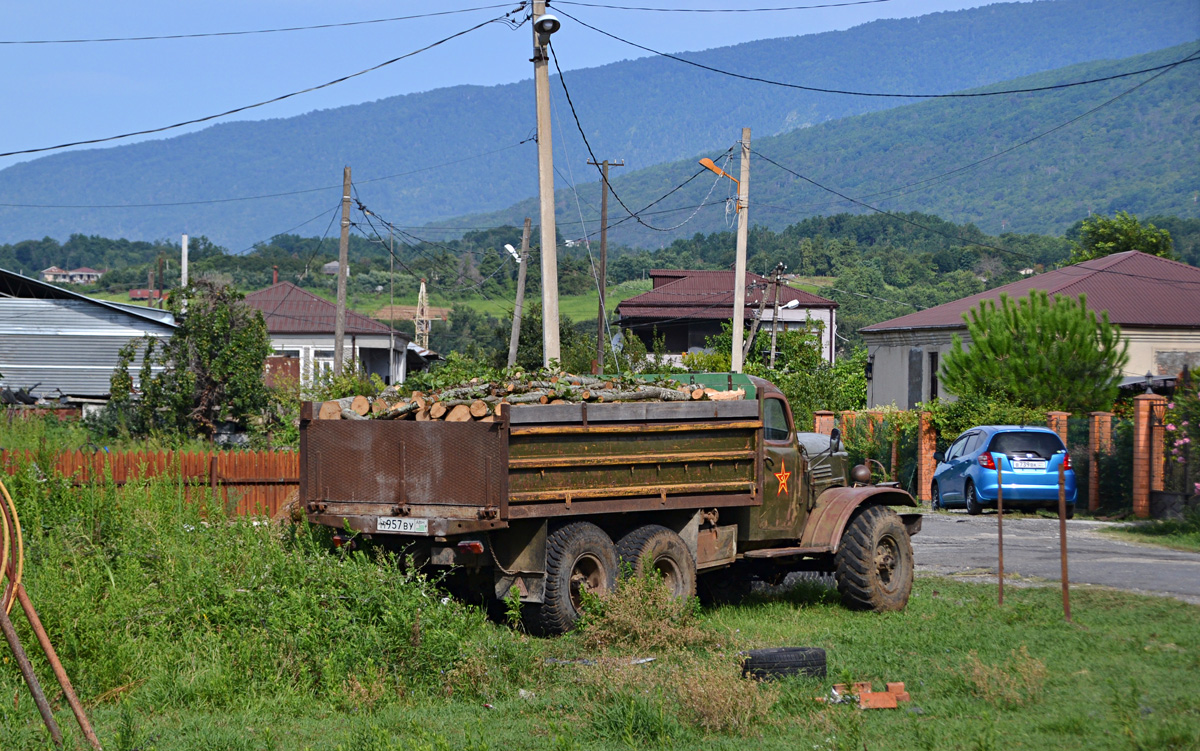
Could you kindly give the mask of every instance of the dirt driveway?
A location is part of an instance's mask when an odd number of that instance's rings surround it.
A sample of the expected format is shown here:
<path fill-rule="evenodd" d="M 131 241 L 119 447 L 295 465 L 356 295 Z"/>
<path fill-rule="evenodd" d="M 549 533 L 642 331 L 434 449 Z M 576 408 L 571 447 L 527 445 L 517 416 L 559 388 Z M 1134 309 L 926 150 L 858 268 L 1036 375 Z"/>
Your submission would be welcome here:
<path fill-rule="evenodd" d="M 1067 522 L 1067 542 L 1069 557 L 1069 578 L 1072 583 L 1098 585 L 1137 592 L 1169 596 L 1200 606 L 1200 554 L 1176 551 L 1154 546 L 1126 542 L 1098 531 L 1112 523 L 1077 520 Z M 917 573 L 957 576 L 977 576 L 994 580 L 997 567 L 997 520 L 994 512 L 975 517 L 954 513 L 937 513 L 924 516 L 922 532 L 912 537 Z M 1006 519 L 1004 523 L 1005 572 L 1023 577 L 1060 581 L 1059 524 L 1056 519 L 1038 518 Z"/>

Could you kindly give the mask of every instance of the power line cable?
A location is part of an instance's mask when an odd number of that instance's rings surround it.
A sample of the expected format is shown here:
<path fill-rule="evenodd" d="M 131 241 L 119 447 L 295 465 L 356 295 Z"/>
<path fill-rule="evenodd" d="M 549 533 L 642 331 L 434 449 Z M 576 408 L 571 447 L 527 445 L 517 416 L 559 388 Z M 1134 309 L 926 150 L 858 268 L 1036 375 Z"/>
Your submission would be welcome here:
<path fill-rule="evenodd" d="M 413 51 L 351 74 L 340 77 L 331 81 L 218 113 L 159 127 L 146 129 L 112 136 L 82 140 L 50 146 L 6 152 L 0 153 L 0 158 L 17 155 L 46 152 L 76 146 L 108 142 L 143 135 L 153 134 L 209 121 L 281 101 L 297 96 L 330 87 L 380 69 L 434 48 L 452 40 L 494 23 L 510 21 L 509 16 L 518 11 L 512 12 L 480 23 L 467 29 L 460 31 Z"/>
<path fill-rule="evenodd" d="M 504 7 L 509 7 L 514 3 L 504 3 L 454 10 L 450 10 L 395 17 L 358 21 L 263 29 L 234 31 L 121 37 L 30 40 L 0 40 L 0 45 L 44 45 L 125 42 L 243 36 L 360 26 L 457 14 Z M 528 3 L 519 2 L 522 8 Z"/>
<path fill-rule="evenodd" d="M 1174 67 L 1181 63 L 1173 63 L 1090 79 L 1043 86 L 980 92 L 922 93 L 868 92 L 861 91 L 810 86 L 779 81 L 728 71 L 654 49 L 623 38 L 587 23 L 560 9 L 560 14 L 598 33 L 643 51 L 715 73 L 744 80 L 811 92 L 868 97 L 919 99 L 964 98 L 974 98 L 1049 91 L 1093 84 Z"/>
<path fill-rule="evenodd" d="M 564 5 L 619 10 L 658 12 L 687 13 L 754 13 L 787 11 L 843 7 L 884 3 L 892 0 L 852 0 L 848 2 L 842 2 L 800 6 L 767 7 L 747 8 L 676 8 L 628 6 L 581 2 L 570 0 L 555 0 L 546 4 L 555 6 Z"/>

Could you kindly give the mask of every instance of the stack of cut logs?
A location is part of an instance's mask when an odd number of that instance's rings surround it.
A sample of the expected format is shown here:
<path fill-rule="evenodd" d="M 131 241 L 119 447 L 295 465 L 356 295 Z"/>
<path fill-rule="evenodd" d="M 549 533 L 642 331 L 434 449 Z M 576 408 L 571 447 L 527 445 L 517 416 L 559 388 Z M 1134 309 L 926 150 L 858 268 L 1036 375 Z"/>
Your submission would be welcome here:
<path fill-rule="evenodd" d="M 444 420 L 452 422 L 493 421 L 500 404 L 519 406 L 589 402 L 602 403 L 653 401 L 731 400 L 745 398 L 744 389 L 723 391 L 668 380 L 654 384 L 634 379 L 613 379 L 560 374 L 532 380 L 482 381 L 478 379 L 430 393 L 415 391 L 408 397 L 401 397 L 392 389 L 387 390 L 377 397 L 356 396 L 323 402 L 317 419 L 384 419 Z"/>

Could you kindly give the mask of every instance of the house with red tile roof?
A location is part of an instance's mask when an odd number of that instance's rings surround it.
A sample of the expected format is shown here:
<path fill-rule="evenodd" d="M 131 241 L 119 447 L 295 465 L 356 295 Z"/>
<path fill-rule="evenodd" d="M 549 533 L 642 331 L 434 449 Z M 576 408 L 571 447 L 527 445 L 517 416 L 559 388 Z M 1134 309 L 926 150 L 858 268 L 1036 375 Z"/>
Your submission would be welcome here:
<path fill-rule="evenodd" d="M 937 374 L 955 333 L 970 347 L 964 315 L 984 300 L 998 301 L 1003 293 L 1014 299 L 1026 297 L 1031 290 L 1045 290 L 1048 294 L 1075 297 L 1085 293 L 1088 309 L 1107 312 L 1110 321 L 1119 325 L 1129 345 L 1130 359 L 1123 372 L 1128 381 L 1142 381 L 1149 372 L 1153 377 L 1174 378 L 1187 366 L 1192 370 L 1200 369 L 1200 268 L 1132 250 L 1030 276 L 1007 285 L 860 329 L 869 352 L 868 406 L 894 405 L 905 409 L 934 398 L 955 398 L 940 386 Z"/>
<path fill-rule="evenodd" d="M 73 270 L 67 271 L 56 266 L 52 266 L 39 272 L 43 281 L 51 283 L 84 284 L 92 284 L 98 281 L 104 272 L 86 267 L 81 267 Z"/>
<path fill-rule="evenodd" d="M 289 282 L 279 282 L 265 289 L 248 294 L 245 299 L 246 304 L 262 312 L 274 353 L 267 361 L 268 381 L 284 376 L 308 382 L 314 373 L 332 368 L 334 356 L 336 305 Z M 376 374 L 387 384 L 403 383 L 410 365 L 423 368 L 427 359 L 419 352 L 410 350 L 411 337 L 382 323 L 352 311 L 346 312 L 343 362 L 358 361 L 366 372 Z"/>
<path fill-rule="evenodd" d="M 620 329 L 632 331 L 652 349 L 654 336 L 664 337 L 666 353 L 677 356 L 706 348 L 707 339 L 721 332 L 722 324 L 733 320 L 734 272 L 729 270 L 684 270 L 657 269 L 649 271 L 653 284 L 651 291 L 628 299 L 617 306 Z M 823 357 L 832 363 L 835 350 L 837 302 L 784 285 L 779 287 L 779 330 L 820 330 Z M 773 323 L 775 295 L 774 284 L 769 278 L 747 272 L 743 318 L 747 326 L 761 313 L 761 331 L 769 331 Z"/>

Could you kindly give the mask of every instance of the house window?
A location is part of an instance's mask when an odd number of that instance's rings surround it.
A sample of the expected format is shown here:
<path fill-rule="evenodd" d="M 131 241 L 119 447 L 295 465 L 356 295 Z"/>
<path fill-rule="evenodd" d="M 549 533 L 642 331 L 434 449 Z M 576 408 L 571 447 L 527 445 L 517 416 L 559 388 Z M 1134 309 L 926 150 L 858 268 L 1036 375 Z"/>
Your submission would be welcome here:
<path fill-rule="evenodd" d="M 929 399 L 931 401 L 938 399 L 939 393 L 939 383 L 938 379 L 939 361 L 939 353 L 935 351 L 929 353 L 930 376 L 929 381 L 930 386 Z"/>
<path fill-rule="evenodd" d="M 279 357 L 296 358 L 300 357 L 300 350 L 279 349 L 275 349 L 272 355 Z"/>

